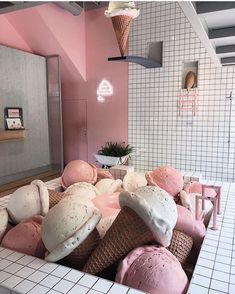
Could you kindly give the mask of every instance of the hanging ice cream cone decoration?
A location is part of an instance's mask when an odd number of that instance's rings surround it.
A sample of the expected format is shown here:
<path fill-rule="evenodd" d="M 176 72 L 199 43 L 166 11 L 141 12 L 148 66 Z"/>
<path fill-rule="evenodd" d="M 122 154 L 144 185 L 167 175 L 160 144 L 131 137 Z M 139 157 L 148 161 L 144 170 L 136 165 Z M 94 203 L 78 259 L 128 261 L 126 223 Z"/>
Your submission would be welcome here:
<path fill-rule="evenodd" d="M 106 18 L 107 17 L 111 18 L 113 26 L 116 36 L 121 55 L 124 56 L 128 39 L 130 29 L 132 21 L 132 19 L 136 18 L 139 14 L 139 10 L 135 9 L 135 5 L 134 2 L 121 2 L 111 1 L 108 8 L 109 9 L 105 11 Z"/>
<path fill-rule="evenodd" d="M 121 16 L 115 16 L 111 18 L 112 20 L 113 27 L 116 35 L 117 40 L 121 55 L 123 56 L 125 53 L 125 51 L 128 39 L 132 18 L 129 16 L 119 15 Z"/>

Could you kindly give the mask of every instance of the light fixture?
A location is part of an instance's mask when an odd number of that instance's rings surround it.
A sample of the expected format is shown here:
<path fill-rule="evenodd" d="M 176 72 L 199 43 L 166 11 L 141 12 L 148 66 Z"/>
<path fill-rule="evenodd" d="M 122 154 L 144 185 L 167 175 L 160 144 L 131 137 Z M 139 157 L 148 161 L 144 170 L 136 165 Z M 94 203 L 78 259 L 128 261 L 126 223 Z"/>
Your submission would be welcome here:
<path fill-rule="evenodd" d="M 113 94 L 113 87 L 111 83 L 107 80 L 103 79 L 100 83 L 97 89 L 97 100 L 100 102 L 104 102 L 106 97 L 112 96 Z"/>

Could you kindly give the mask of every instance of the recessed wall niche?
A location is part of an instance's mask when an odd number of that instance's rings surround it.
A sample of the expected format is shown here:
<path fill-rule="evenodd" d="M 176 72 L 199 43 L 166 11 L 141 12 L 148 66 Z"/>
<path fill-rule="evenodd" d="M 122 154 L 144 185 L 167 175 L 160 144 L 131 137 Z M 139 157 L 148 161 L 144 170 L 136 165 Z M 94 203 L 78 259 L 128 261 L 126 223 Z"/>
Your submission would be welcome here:
<path fill-rule="evenodd" d="M 183 61 L 182 72 L 182 89 L 186 89 L 185 84 L 185 79 L 187 75 L 190 71 L 194 73 L 195 73 L 196 77 L 196 81 L 193 87 L 193 88 L 197 88 L 198 86 L 198 61 Z"/>

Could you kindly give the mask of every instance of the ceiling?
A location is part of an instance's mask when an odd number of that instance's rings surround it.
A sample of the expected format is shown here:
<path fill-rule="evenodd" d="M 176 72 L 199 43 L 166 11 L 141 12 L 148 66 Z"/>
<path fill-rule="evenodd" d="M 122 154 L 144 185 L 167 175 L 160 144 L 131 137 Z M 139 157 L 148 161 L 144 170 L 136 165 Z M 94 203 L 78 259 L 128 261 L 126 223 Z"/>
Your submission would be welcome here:
<path fill-rule="evenodd" d="M 194 2 L 194 6 L 196 10 L 197 14 L 207 33 L 210 41 L 215 49 L 216 53 L 221 61 L 222 65 L 235 64 L 235 1 L 229 2 L 225 1 L 211 2 L 203 1 L 205 2 Z"/>

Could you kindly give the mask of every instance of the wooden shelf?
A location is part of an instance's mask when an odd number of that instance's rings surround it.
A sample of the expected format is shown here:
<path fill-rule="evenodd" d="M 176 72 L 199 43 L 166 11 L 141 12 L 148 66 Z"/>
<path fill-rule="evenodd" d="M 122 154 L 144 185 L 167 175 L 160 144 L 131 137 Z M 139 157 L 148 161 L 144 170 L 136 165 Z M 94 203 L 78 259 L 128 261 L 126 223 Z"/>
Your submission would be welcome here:
<path fill-rule="evenodd" d="M 25 130 L 10 130 L 8 131 L 0 131 L 0 142 L 9 141 L 21 140 L 25 138 Z"/>

